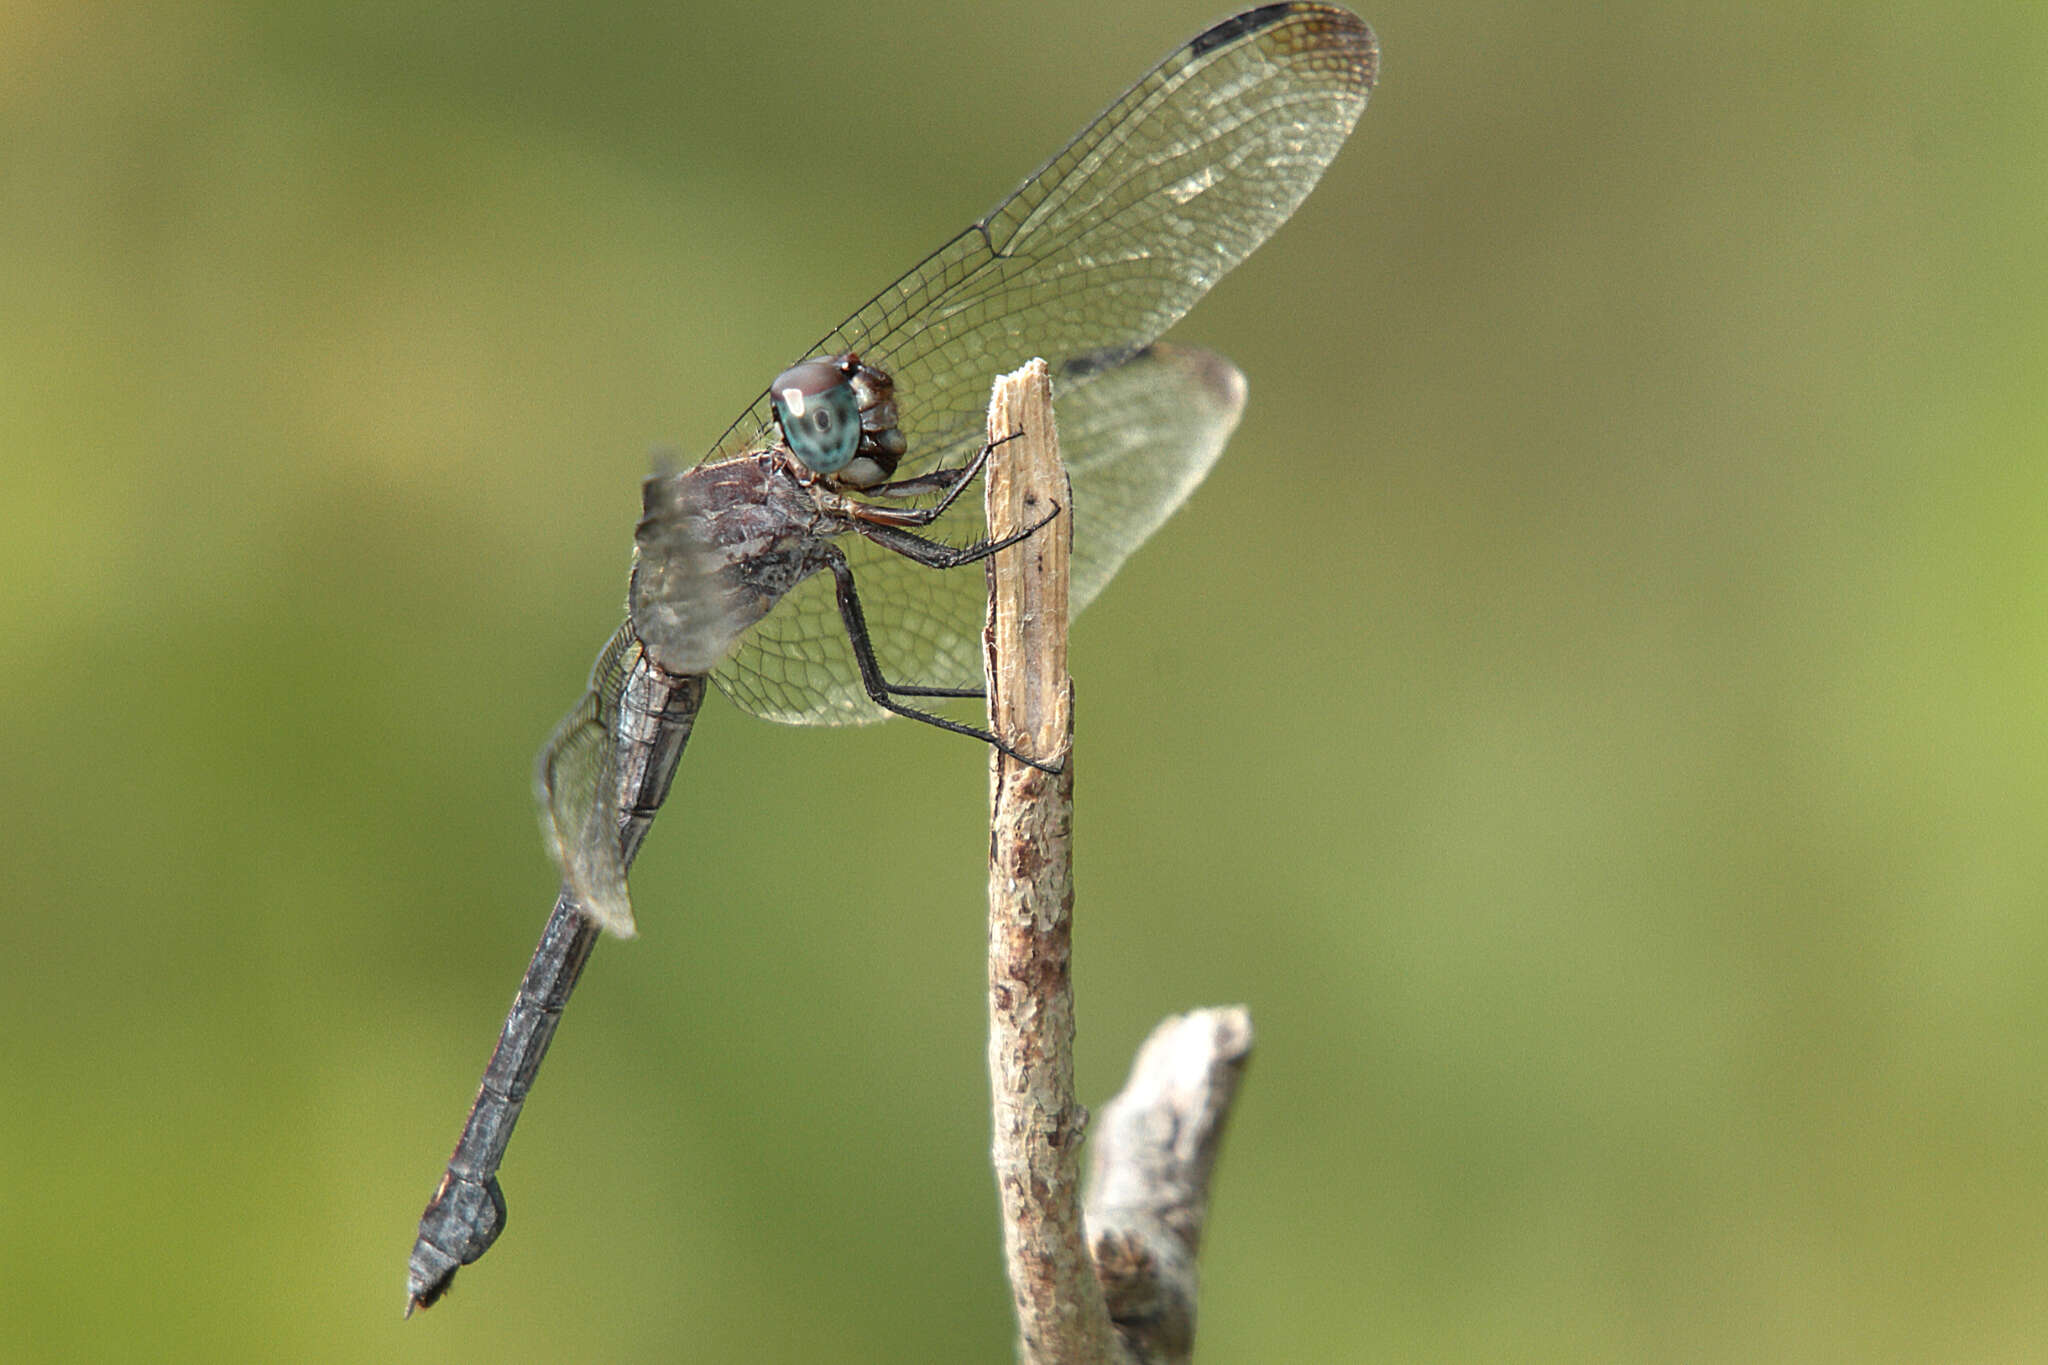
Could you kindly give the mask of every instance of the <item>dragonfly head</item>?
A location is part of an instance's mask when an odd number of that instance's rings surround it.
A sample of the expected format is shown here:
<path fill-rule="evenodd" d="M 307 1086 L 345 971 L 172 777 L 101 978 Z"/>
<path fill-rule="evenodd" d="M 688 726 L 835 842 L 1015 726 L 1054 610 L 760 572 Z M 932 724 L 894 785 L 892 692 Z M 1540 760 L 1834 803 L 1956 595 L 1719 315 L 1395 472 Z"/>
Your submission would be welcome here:
<path fill-rule="evenodd" d="M 781 373 L 770 388 L 771 403 L 787 447 L 808 470 L 851 488 L 867 488 L 891 478 L 908 446 L 898 426 L 892 379 L 883 371 L 862 363 L 856 354 L 850 353 L 806 361 Z"/>

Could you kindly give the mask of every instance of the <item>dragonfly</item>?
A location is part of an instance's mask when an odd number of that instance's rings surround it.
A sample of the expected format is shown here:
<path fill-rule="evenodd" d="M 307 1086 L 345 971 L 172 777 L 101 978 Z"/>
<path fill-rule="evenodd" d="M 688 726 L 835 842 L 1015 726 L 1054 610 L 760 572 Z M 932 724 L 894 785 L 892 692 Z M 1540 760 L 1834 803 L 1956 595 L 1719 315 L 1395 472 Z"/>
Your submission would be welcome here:
<path fill-rule="evenodd" d="M 958 572 L 1038 528 L 992 540 L 978 497 L 967 497 L 991 453 L 983 419 L 991 380 L 1038 355 L 1051 365 L 1074 519 L 1071 607 L 1079 612 L 1204 478 L 1236 426 L 1247 394 L 1244 376 L 1223 356 L 1157 338 L 1296 211 L 1349 135 L 1377 78 L 1378 44 L 1367 24 L 1340 8 L 1291 2 L 1250 9 L 1205 30 L 1155 66 L 1010 195 L 828 333 L 744 412 L 698 464 L 646 479 L 625 619 L 596 660 L 587 690 L 540 755 L 535 782 L 543 832 L 561 874 L 560 890 L 409 1257 L 407 1313 L 432 1304 L 497 1240 L 507 1218 L 498 1169 L 562 1012 L 600 936 L 635 933 L 626 876 L 673 777 L 710 684 L 745 711 L 778 722 L 837 726 L 903 716 L 971 736 L 1035 764 L 985 730 L 937 713 L 956 699 L 980 697 L 984 575 Z"/>

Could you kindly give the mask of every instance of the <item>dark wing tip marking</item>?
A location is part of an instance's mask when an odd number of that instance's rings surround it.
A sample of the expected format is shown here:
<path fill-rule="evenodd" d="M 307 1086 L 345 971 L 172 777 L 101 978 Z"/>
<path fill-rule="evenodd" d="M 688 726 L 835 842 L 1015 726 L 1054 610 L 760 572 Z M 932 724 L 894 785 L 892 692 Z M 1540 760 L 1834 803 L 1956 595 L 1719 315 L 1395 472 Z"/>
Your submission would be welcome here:
<path fill-rule="evenodd" d="M 1240 13 L 1218 23 L 1193 39 L 1188 45 L 1191 56 L 1197 56 L 1273 25 L 1304 6 L 1283 3 L 1263 6 Z"/>
<path fill-rule="evenodd" d="M 1059 365 L 1058 375 L 1062 380 L 1079 381 L 1121 366 L 1138 356 L 1154 349 L 1150 345 L 1142 347 L 1117 346 L 1079 353 L 1066 357 Z"/>
<path fill-rule="evenodd" d="M 1306 35 L 1318 45 L 1331 48 L 1348 47 L 1357 52 L 1368 88 L 1372 85 L 1377 71 L 1378 44 L 1369 26 L 1357 16 L 1344 9 L 1320 4 L 1284 3 L 1259 6 L 1223 20 L 1188 43 L 1188 56 L 1197 57 L 1295 19 L 1306 25 Z M 1345 42 L 1329 42 L 1329 35 L 1343 33 Z"/>

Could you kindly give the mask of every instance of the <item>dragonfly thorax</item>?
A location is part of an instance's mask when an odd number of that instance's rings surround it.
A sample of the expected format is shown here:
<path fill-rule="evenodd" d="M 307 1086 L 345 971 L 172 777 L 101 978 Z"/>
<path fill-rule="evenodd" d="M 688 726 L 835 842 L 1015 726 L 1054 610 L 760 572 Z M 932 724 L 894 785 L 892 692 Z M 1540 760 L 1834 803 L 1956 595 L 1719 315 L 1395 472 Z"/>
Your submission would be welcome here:
<path fill-rule="evenodd" d="M 892 379 L 885 372 L 865 364 L 852 352 L 803 362 L 781 373 L 770 388 L 771 403 L 787 449 L 809 470 L 850 488 L 867 488 L 890 479 L 908 446 L 898 426 Z"/>

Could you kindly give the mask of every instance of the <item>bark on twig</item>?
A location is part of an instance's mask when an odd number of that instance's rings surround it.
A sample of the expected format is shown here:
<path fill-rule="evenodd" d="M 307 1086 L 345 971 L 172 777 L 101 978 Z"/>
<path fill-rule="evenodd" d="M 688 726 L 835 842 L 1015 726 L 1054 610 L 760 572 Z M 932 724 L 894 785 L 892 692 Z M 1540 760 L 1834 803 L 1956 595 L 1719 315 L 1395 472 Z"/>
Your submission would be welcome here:
<path fill-rule="evenodd" d="M 1150 1365 L 1177 1365 L 1191 1359 L 1197 1300 L 1197 1255 L 1207 1210 L 1209 1183 L 1229 1111 L 1252 1048 L 1249 1011 L 1237 1006 L 1196 1011 L 1161 1022 L 1140 1050 L 1124 1089 L 1103 1109 L 1093 1140 L 1086 1217 L 1095 1264 L 1112 1318 L 1131 1359 Z"/>
<path fill-rule="evenodd" d="M 1251 1042 L 1250 1016 L 1241 1008 L 1200 1011 L 1164 1022 L 1142 1048 L 1125 1089 L 1110 1103 L 1097 1144 L 1084 1229 L 1078 1158 L 1088 1116 L 1075 1097 L 1073 1075 L 1074 1005 L 1071 987 L 1072 686 L 1066 671 L 1071 498 L 1059 459 L 1046 366 L 1038 360 L 997 382 L 989 413 L 990 440 L 1004 440 L 988 466 L 986 494 L 990 535 L 998 539 L 1037 523 L 1056 505 L 1058 517 L 990 562 L 991 599 L 985 642 L 991 732 L 1009 746 L 1059 769 L 1050 773 L 992 751 L 989 887 L 989 1058 L 994 1110 L 994 1162 L 1003 1215 L 1006 1256 L 1025 1365 L 1148 1365 L 1189 1360 L 1195 1323 L 1196 1261 L 1214 1158 Z"/>
<path fill-rule="evenodd" d="M 990 440 L 1003 440 L 988 468 L 986 494 L 990 534 L 998 538 L 1034 524 L 1057 505 L 1056 520 L 991 560 L 991 607 L 985 642 L 992 732 L 1016 749 L 1061 767 L 1049 774 L 992 751 L 989 887 L 989 1058 L 994 1110 L 994 1162 L 1004 1221 L 1006 1257 L 1020 1329 L 1020 1354 L 1031 1365 L 1101 1365 L 1116 1358 L 1115 1339 L 1083 1235 L 1078 1154 L 1087 1116 L 1074 1096 L 1072 1057 L 1074 1021 L 1070 974 L 1071 686 L 1065 669 L 1071 504 L 1058 458 L 1047 367 L 1036 361 L 997 382 L 990 409 Z"/>

